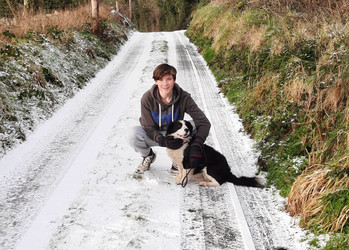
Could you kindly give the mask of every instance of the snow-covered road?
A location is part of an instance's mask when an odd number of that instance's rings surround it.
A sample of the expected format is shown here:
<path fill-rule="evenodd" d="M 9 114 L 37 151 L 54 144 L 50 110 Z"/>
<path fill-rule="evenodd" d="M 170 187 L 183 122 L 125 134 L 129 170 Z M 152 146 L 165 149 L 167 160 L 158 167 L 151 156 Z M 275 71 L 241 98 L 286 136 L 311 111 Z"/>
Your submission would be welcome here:
<path fill-rule="evenodd" d="M 212 122 L 212 128 L 207 143 L 225 154 L 235 174 L 253 176 L 256 171 L 256 154 L 253 150 L 253 141 L 241 132 L 244 128 L 232 108 L 220 94 L 215 81 L 201 56 L 185 36 L 183 31 L 155 33 L 135 33 L 114 58 L 87 86 L 43 124 L 24 143 L 13 150 L 0 160 L 0 249 L 184 249 L 275 249 L 283 247 L 287 249 L 305 249 L 305 243 L 299 241 L 305 235 L 283 210 L 284 202 L 273 189 L 258 189 L 241 187 L 225 184 L 217 188 L 203 188 L 191 182 L 184 188 L 177 186 L 169 172 L 171 163 L 163 148 L 156 148 L 159 157 L 142 179 L 134 179 L 132 173 L 141 160 L 125 142 L 125 129 L 138 123 L 140 112 L 140 99 L 143 93 L 153 85 L 152 72 L 159 63 L 167 62 L 178 69 L 177 83 L 190 93 Z"/>

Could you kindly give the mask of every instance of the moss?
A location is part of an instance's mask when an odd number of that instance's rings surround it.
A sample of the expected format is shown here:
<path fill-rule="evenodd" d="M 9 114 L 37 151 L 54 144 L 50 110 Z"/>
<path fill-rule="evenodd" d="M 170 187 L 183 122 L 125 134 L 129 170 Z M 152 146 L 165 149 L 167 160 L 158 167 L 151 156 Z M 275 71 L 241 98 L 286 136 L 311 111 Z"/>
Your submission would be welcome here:
<path fill-rule="evenodd" d="M 47 82 L 48 82 L 55 85 L 62 87 L 64 86 L 54 74 L 52 70 L 49 68 L 42 67 L 42 71 L 45 79 L 46 81 Z"/>
<path fill-rule="evenodd" d="M 215 52 L 212 48 L 208 47 L 210 48 L 205 49 L 202 54 L 203 54 L 203 56 L 206 61 L 206 62 L 210 63 L 216 56 Z"/>
<path fill-rule="evenodd" d="M 269 20 L 269 15 L 263 10 L 251 10 L 243 13 L 244 15 L 244 17 L 247 21 L 247 25 L 252 26 L 257 26 L 264 25 L 268 24 Z"/>
<path fill-rule="evenodd" d="M 321 247 L 319 243 L 319 239 L 315 238 L 311 240 L 310 239 L 309 244 L 311 246 L 316 248 L 314 249 L 320 249 Z"/>
<path fill-rule="evenodd" d="M 17 36 L 15 34 L 10 31 L 11 30 L 6 29 L 6 30 L 2 32 L 3 35 L 10 38 L 14 38 Z"/>
<path fill-rule="evenodd" d="M 349 190 L 348 188 L 342 189 L 326 194 L 323 198 L 321 204 L 324 208 L 321 212 L 324 216 L 321 219 L 321 224 L 316 217 L 310 227 L 316 232 L 320 232 L 321 233 L 329 231 L 329 227 L 333 226 L 333 222 L 339 218 L 342 211 L 349 207 Z M 341 231 L 348 234 L 349 232 L 349 225 L 346 221 L 342 226 Z M 323 224 L 328 226 L 322 226 Z"/>
<path fill-rule="evenodd" d="M 332 249 L 341 250 L 345 250 L 349 249 L 349 234 L 334 234 L 336 235 L 332 236 L 323 249 L 324 250 L 334 250 Z"/>
<path fill-rule="evenodd" d="M 20 51 L 17 47 L 16 45 L 10 44 L 8 43 L 4 46 L 5 47 L 0 49 L 0 53 L 1 57 L 6 58 L 4 59 L 19 58 L 21 56 L 21 52 Z"/>
<path fill-rule="evenodd" d="M 64 35 L 65 32 L 62 30 L 61 30 L 54 26 L 49 26 L 47 29 L 48 36 L 52 38 L 57 40 L 61 40 Z"/>

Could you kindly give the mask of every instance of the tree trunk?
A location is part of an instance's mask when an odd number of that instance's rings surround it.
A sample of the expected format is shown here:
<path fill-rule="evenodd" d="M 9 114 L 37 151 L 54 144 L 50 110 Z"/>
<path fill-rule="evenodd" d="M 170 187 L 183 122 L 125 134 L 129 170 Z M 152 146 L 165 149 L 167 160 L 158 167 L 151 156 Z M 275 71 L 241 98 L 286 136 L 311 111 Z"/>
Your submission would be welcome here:
<path fill-rule="evenodd" d="M 129 19 L 132 20 L 132 0 L 129 0 Z"/>
<path fill-rule="evenodd" d="M 94 34 L 99 35 L 101 31 L 100 30 L 99 10 L 99 0 L 91 0 L 92 14 L 92 30 Z"/>
<path fill-rule="evenodd" d="M 24 0 L 23 4 L 25 9 L 28 9 L 29 7 L 29 0 Z"/>

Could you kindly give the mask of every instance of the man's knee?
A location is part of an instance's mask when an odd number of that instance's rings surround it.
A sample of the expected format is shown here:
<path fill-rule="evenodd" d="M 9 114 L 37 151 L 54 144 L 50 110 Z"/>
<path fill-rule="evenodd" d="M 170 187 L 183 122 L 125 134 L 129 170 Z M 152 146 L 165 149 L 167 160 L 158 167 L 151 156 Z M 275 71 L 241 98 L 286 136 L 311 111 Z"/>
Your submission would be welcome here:
<path fill-rule="evenodd" d="M 135 145 L 140 141 L 144 141 L 144 138 L 145 132 L 143 128 L 144 127 L 138 126 L 135 126 L 128 128 L 126 134 L 127 132 L 127 137 L 126 135 L 127 140 L 130 145 Z"/>

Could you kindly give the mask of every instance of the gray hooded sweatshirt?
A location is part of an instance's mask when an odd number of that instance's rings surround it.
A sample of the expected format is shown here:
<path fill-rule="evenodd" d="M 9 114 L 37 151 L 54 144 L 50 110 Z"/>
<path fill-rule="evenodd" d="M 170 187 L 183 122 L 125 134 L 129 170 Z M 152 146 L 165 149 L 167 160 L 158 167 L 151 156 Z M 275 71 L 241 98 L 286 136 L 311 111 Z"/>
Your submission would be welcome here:
<path fill-rule="evenodd" d="M 148 137 L 157 142 L 162 135 L 159 131 L 165 131 L 170 123 L 175 120 L 183 120 L 185 113 L 189 114 L 193 120 L 195 124 L 197 132 L 196 131 L 194 144 L 201 146 L 207 138 L 211 124 L 203 112 L 194 101 L 189 93 L 180 88 L 178 84 L 174 84 L 173 94 L 170 103 L 166 104 L 162 102 L 157 86 L 155 83 L 151 89 L 145 92 L 141 100 L 141 112 L 140 123 L 144 128 Z"/>

